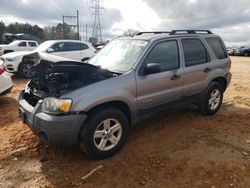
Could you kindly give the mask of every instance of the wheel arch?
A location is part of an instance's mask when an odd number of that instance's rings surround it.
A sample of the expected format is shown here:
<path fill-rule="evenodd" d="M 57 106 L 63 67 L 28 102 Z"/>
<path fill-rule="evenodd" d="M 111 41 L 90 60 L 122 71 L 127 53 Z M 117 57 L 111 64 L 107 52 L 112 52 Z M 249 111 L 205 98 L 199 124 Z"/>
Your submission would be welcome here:
<path fill-rule="evenodd" d="M 220 84 L 222 86 L 223 92 L 226 90 L 227 86 L 227 79 L 224 77 L 220 76 L 220 77 L 215 78 L 210 82 L 216 82 Z"/>
<path fill-rule="evenodd" d="M 127 118 L 129 122 L 130 127 L 132 122 L 132 117 L 130 108 L 127 103 L 124 103 L 126 102 L 115 100 L 117 101 L 104 102 L 106 103 L 99 104 L 90 109 L 86 112 L 85 112 L 87 115 L 88 116 L 97 110 L 101 109 L 99 108 L 111 107 L 121 110 L 125 115 Z"/>

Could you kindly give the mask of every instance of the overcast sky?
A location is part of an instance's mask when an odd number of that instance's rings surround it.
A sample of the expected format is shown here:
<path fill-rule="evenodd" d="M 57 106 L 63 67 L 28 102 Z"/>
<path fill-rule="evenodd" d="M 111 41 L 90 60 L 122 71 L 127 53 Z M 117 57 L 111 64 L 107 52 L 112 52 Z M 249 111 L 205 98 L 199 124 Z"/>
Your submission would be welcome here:
<path fill-rule="evenodd" d="M 217 1 L 205 0 L 122 0 L 103 0 L 102 4 L 104 8 L 102 12 L 101 22 L 104 36 L 106 38 L 121 34 L 125 30 L 130 29 L 134 29 L 142 31 L 159 30 L 186 29 L 209 29 L 217 34 L 221 35 L 228 45 L 250 43 L 250 5 L 249 0 L 219 0 Z M 93 35 L 91 27 L 93 23 L 93 17 L 91 7 L 93 4 L 93 0 L 52 0 L 48 1 L 42 0 L 0 0 L 0 19 L 7 23 L 18 21 L 19 22 L 28 22 L 33 24 L 37 24 L 41 26 L 50 25 L 54 25 L 62 21 L 62 15 L 75 15 L 78 8 L 81 16 L 80 21 L 82 34 L 84 34 L 86 24 L 89 24 L 89 36 Z"/>

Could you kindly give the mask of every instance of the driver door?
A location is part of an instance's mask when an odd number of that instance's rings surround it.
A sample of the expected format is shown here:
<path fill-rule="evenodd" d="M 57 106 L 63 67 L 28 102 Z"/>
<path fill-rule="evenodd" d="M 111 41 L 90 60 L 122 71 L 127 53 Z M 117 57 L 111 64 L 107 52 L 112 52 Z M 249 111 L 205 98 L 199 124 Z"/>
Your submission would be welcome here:
<path fill-rule="evenodd" d="M 155 44 L 145 59 L 142 64 L 139 73 L 142 69 L 141 75 L 136 75 L 137 85 L 137 100 L 139 110 L 144 110 L 150 108 L 173 101 L 177 100 L 183 97 L 183 76 L 184 72 L 183 68 L 180 63 L 179 48 L 177 40 L 168 40 Z M 156 63 L 160 65 L 161 72 L 156 73 L 147 75 L 143 75 L 143 69 L 147 64 L 151 64 Z"/>

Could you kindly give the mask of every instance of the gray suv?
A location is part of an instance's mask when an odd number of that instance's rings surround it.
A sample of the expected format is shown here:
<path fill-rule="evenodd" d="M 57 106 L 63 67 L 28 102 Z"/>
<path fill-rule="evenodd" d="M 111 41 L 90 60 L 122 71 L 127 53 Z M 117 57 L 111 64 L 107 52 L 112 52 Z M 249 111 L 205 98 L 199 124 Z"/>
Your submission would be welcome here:
<path fill-rule="evenodd" d="M 224 44 L 220 37 L 207 30 L 175 30 L 170 32 L 142 32 L 133 37 L 119 38 L 111 42 L 86 63 L 78 62 L 57 57 L 47 54 L 38 53 L 25 57 L 37 62 L 32 68 L 36 69 L 37 74 L 27 85 L 25 90 L 21 91 L 19 98 L 19 110 L 22 121 L 44 142 L 68 147 L 78 145 L 89 156 L 95 159 L 103 159 L 111 156 L 118 152 L 126 142 L 130 128 L 142 119 L 163 111 L 178 104 L 192 103 L 198 105 L 203 115 L 212 115 L 218 112 L 222 104 L 223 94 L 231 81 L 231 61 L 228 55 Z"/>

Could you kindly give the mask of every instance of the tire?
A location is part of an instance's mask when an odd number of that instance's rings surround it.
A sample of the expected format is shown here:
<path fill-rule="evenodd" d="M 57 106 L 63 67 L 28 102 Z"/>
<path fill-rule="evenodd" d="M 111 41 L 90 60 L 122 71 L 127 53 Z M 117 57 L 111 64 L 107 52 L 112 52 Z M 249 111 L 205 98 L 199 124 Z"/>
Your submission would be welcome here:
<path fill-rule="evenodd" d="M 249 53 L 245 52 L 244 55 L 245 57 L 249 56 Z"/>
<path fill-rule="evenodd" d="M 20 77 L 23 78 L 32 78 L 36 75 L 36 71 L 34 69 L 30 69 L 29 70 L 30 66 L 34 65 L 34 62 L 30 60 L 25 60 L 27 61 L 22 62 L 20 66 L 19 67 L 18 72 Z"/>
<path fill-rule="evenodd" d="M 219 110 L 221 106 L 223 99 L 223 90 L 221 84 L 217 82 L 211 82 L 208 87 L 204 96 L 201 103 L 201 113 L 204 115 L 210 116 L 216 114 Z"/>
<path fill-rule="evenodd" d="M 82 151 L 92 158 L 97 160 L 101 160 L 112 156 L 118 152 L 123 146 L 126 143 L 129 131 L 129 125 L 128 120 L 124 113 L 117 109 L 109 107 L 103 107 L 91 113 L 83 127 L 80 133 L 79 145 Z"/>

